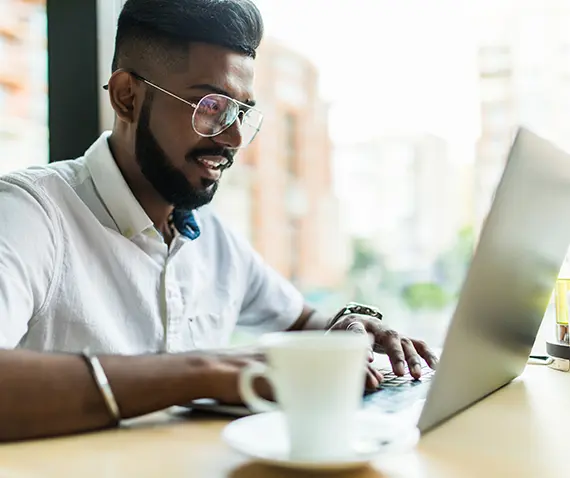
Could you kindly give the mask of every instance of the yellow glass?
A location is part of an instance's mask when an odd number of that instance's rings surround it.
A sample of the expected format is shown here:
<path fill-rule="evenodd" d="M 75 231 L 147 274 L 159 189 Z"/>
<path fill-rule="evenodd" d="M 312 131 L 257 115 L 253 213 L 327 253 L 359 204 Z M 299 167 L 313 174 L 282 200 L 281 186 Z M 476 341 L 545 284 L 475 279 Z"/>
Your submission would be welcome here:
<path fill-rule="evenodd" d="M 569 342 L 568 326 L 569 320 L 570 284 L 570 278 L 558 278 L 555 287 L 555 298 L 556 320 L 556 337 L 559 342 L 568 344 Z"/>

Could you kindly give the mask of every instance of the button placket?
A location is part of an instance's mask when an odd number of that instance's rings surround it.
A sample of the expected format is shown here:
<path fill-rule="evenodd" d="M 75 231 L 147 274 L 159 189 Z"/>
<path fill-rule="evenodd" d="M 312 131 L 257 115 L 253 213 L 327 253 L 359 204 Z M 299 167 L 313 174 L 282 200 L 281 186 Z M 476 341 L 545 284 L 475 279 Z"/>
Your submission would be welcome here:
<path fill-rule="evenodd" d="M 164 280 L 163 282 L 165 310 L 164 325 L 165 349 L 169 351 L 178 346 L 180 331 L 180 324 L 183 311 L 182 300 L 175 278 L 172 273 L 172 269 L 167 260 L 165 265 Z"/>

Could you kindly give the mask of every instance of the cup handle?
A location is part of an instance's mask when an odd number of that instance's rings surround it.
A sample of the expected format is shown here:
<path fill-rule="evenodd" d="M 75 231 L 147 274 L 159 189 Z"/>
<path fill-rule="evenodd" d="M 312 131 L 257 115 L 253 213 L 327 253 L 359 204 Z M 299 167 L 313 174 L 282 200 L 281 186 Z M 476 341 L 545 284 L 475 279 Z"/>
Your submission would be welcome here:
<path fill-rule="evenodd" d="M 247 366 L 241 371 L 239 379 L 239 389 L 241 397 L 245 404 L 254 412 L 272 412 L 279 409 L 276 404 L 259 396 L 255 391 L 253 387 L 253 382 L 256 377 L 263 377 L 271 381 L 271 374 L 268 366 L 262 363 L 256 362 Z"/>

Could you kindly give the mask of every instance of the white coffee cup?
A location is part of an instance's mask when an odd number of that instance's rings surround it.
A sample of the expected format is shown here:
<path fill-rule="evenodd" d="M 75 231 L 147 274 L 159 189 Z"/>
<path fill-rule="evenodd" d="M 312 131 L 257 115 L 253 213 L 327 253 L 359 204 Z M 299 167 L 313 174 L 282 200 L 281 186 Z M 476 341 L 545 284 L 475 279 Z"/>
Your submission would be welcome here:
<path fill-rule="evenodd" d="M 283 411 L 289 436 L 291 459 L 312 461 L 343 458 L 352 455 L 353 429 L 357 410 L 361 407 L 365 381 L 365 366 L 370 345 L 367 335 L 340 331 L 326 334 L 316 331 L 270 333 L 260 338 L 260 347 L 266 355 L 268 364 L 255 363 L 245 368 L 240 377 L 240 392 L 245 403 L 255 412 Z M 273 387 L 277 404 L 259 397 L 254 390 L 252 381 L 259 376 L 267 378 Z"/>

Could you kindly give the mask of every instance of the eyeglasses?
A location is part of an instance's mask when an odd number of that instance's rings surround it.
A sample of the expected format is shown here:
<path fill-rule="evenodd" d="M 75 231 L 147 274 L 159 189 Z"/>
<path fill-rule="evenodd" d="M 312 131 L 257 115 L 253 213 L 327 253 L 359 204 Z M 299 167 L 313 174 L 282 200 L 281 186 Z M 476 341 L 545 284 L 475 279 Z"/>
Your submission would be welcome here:
<path fill-rule="evenodd" d="M 195 132 L 202 137 L 214 137 L 224 132 L 239 119 L 239 129 L 241 137 L 241 144 L 236 148 L 244 148 L 250 144 L 260 130 L 263 120 L 263 114 L 253 107 L 222 94 L 212 93 L 203 97 L 196 103 L 188 101 L 161 87 L 132 71 L 127 71 L 132 76 L 150 86 L 194 108 L 192 119 L 192 125 Z M 104 89 L 108 90 L 108 85 L 104 85 Z"/>

